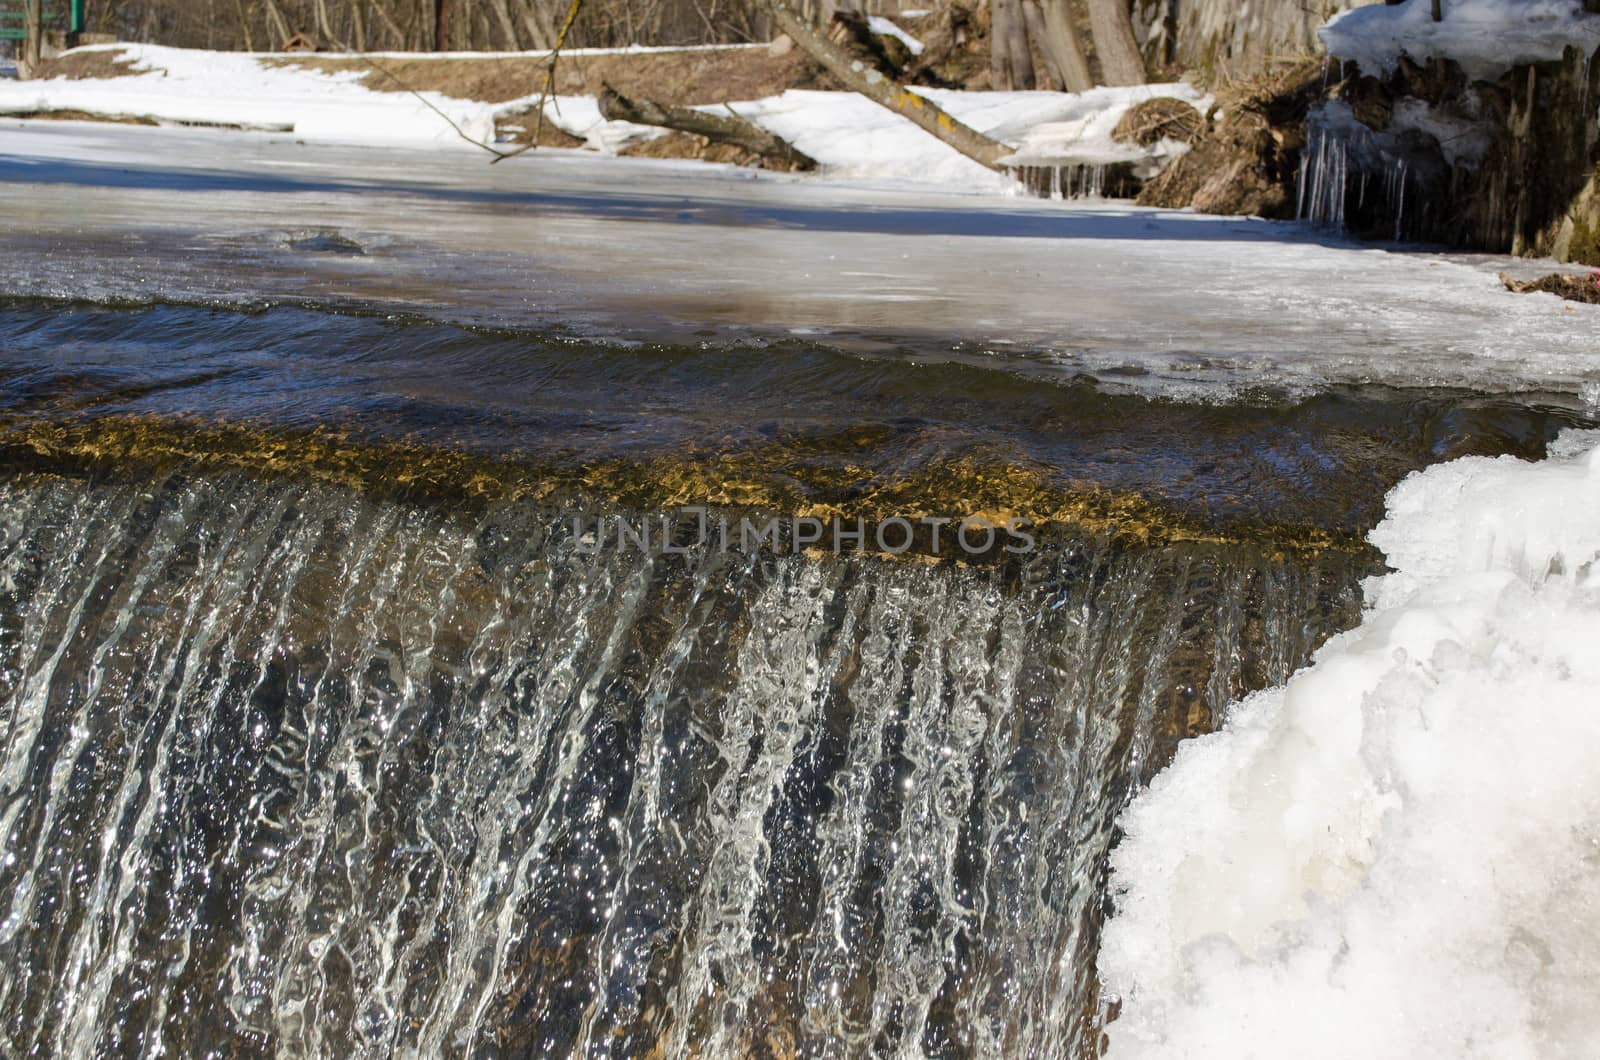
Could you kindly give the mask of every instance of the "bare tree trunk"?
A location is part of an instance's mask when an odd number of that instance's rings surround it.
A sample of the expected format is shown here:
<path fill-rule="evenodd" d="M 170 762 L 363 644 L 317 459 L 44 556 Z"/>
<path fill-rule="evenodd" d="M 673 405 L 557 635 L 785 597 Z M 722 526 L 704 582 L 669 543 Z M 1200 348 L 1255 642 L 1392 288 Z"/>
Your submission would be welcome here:
<path fill-rule="evenodd" d="M 22 43 L 18 68 L 19 78 L 28 79 L 38 76 L 42 58 L 42 36 L 43 32 L 42 9 L 42 0 L 24 0 L 24 25 L 26 36 Z"/>
<path fill-rule="evenodd" d="M 405 31 L 399 26 L 390 13 L 384 0 L 376 0 L 374 8 L 380 19 L 394 36 L 396 49 L 402 50 L 406 47 L 407 39 Z"/>
<path fill-rule="evenodd" d="M 846 86 L 904 117 L 966 156 L 990 168 L 999 169 L 999 160 L 1013 152 L 1011 148 L 982 134 L 954 118 L 930 100 L 911 92 L 857 61 L 798 16 L 784 0 L 761 0 L 762 5 L 778 27 Z"/>
<path fill-rule="evenodd" d="M 1025 40 L 1030 39 L 1039 45 L 1043 59 L 1043 71 L 1036 71 L 1038 85 L 1042 86 L 1046 85 L 1059 89 L 1063 87 L 1065 82 L 1053 58 L 1044 46 L 1046 31 L 1042 12 L 1036 0 L 1018 0 L 1018 4 L 1025 27 Z"/>
<path fill-rule="evenodd" d="M 532 49 L 546 51 L 553 49 L 556 36 L 556 27 L 539 0 L 522 0 L 522 20 Z"/>
<path fill-rule="evenodd" d="M 990 55 L 991 88 L 998 91 L 1012 90 L 1013 86 L 1010 52 L 1011 25 L 1013 18 L 1014 0 L 991 0 Z"/>
<path fill-rule="evenodd" d="M 1010 13 L 1007 30 L 1012 85 L 1019 90 L 1030 90 L 1035 88 L 1037 83 L 1029 41 L 1024 0 L 1006 0 Z"/>
<path fill-rule="evenodd" d="M 366 29 L 364 12 L 365 0 L 352 0 L 350 7 L 350 18 L 354 47 L 357 52 L 363 52 L 367 51 L 366 38 Z"/>
<path fill-rule="evenodd" d="M 506 43 L 506 50 L 515 51 L 520 49 L 520 44 L 514 21 L 511 15 L 507 0 L 490 0 L 489 6 L 499 24 Z"/>
<path fill-rule="evenodd" d="M 236 7 L 242 33 L 244 46 L 247 52 L 255 51 L 250 25 L 250 21 L 244 6 L 243 0 L 235 0 Z"/>
<path fill-rule="evenodd" d="M 994 0 L 990 3 L 989 42 L 989 86 L 999 91 L 1007 91 L 1013 88 L 1034 88 L 1034 53 L 1027 48 L 1027 13 L 1022 8 L 1022 0 Z"/>
<path fill-rule="evenodd" d="M 812 170 L 817 167 L 815 161 L 772 133 L 735 114 L 720 115 L 692 108 L 657 103 L 649 100 L 633 100 L 620 94 L 608 84 L 604 83 L 598 104 L 602 115 L 608 121 L 626 121 L 678 130 L 743 148 L 777 164 L 779 168 L 791 170 Z"/>
<path fill-rule="evenodd" d="M 448 36 L 449 0 L 434 0 L 434 28 L 433 47 L 434 51 L 442 52 L 447 50 Z"/>
<path fill-rule="evenodd" d="M 337 43 L 337 37 L 333 30 L 329 19 L 325 0 L 315 0 L 314 7 L 314 16 L 320 37 L 325 46 L 330 46 Z"/>
<path fill-rule="evenodd" d="M 277 46 L 271 49 L 275 51 L 280 49 L 294 34 L 274 0 L 265 0 L 269 21 L 278 34 Z"/>
<path fill-rule="evenodd" d="M 1097 55 L 1100 59 L 1103 79 L 1107 85 L 1129 85 L 1142 84 L 1146 79 L 1146 70 L 1133 32 L 1127 0 L 1087 0 Z"/>
<path fill-rule="evenodd" d="M 1043 0 L 1043 13 L 1044 31 L 1036 36 L 1042 50 L 1056 68 L 1062 85 L 1068 92 L 1084 92 L 1094 87 L 1094 81 L 1071 18 L 1067 0 Z"/>

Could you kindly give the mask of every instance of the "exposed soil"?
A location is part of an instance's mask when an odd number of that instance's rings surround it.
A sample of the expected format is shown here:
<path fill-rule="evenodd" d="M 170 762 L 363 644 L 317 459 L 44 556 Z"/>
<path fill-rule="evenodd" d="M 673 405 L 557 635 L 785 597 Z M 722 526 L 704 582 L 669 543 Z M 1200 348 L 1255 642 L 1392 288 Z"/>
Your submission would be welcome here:
<path fill-rule="evenodd" d="M 72 51 L 41 63 L 38 76 L 42 78 L 63 78 L 71 80 L 113 78 L 138 73 L 132 67 L 133 60 L 123 50 Z"/>
<path fill-rule="evenodd" d="M 133 125 L 154 126 L 160 124 L 152 119 L 138 116 L 122 116 L 114 117 L 71 110 L 48 110 L 33 112 L 9 112 L 3 116 L 7 119 L 34 119 L 76 121 L 91 121 Z"/>
<path fill-rule="evenodd" d="M 768 49 L 743 47 L 686 51 L 603 54 L 564 53 L 556 64 L 553 92 L 560 95 L 598 95 L 603 80 L 623 91 L 662 102 L 686 105 L 757 99 L 799 88 L 833 89 L 838 87 L 818 65 L 796 49 L 774 56 Z M 464 58 L 386 57 L 378 59 L 308 54 L 266 58 L 266 64 L 332 73 L 353 71 L 364 73 L 361 84 L 374 91 L 436 91 L 455 98 L 497 103 L 537 94 L 543 89 L 549 59 L 539 55 Z"/>
<path fill-rule="evenodd" d="M 596 55 L 577 52 L 562 55 L 557 64 L 553 90 L 556 94 L 595 95 L 604 79 L 621 89 L 664 102 L 686 105 L 764 98 L 794 88 L 835 89 L 839 87 L 821 68 L 796 48 L 775 56 L 763 47 L 724 48 Z M 363 86 L 375 91 L 436 91 L 455 98 L 500 103 L 541 92 L 549 60 L 540 54 L 472 57 L 393 56 L 377 57 L 284 54 L 262 58 L 263 64 L 333 73 L 358 72 Z M 108 49 L 70 52 L 44 64 L 40 76 L 79 79 L 113 78 L 135 73 L 126 52 Z"/>
<path fill-rule="evenodd" d="M 1298 164 L 1305 141 L 1305 118 L 1310 107 L 1323 96 L 1326 65 L 1316 59 L 1288 70 L 1240 82 L 1219 91 L 1221 119 L 1206 123 L 1195 140 L 1193 150 L 1143 187 L 1136 200 L 1142 205 L 1172 208 L 1190 207 L 1206 213 L 1284 218 L 1294 216 Z"/>

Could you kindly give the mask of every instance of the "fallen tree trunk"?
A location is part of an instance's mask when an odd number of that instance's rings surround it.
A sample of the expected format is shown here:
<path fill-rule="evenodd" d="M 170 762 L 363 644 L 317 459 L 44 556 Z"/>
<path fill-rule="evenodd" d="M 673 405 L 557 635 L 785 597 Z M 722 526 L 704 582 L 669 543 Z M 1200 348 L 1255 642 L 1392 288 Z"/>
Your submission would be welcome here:
<path fill-rule="evenodd" d="M 691 108 L 626 97 L 604 81 L 598 103 L 600 111 L 605 120 L 631 122 L 681 131 L 742 148 L 789 170 L 807 171 L 816 169 L 816 162 L 784 140 L 732 112 L 722 115 Z"/>
<path fill-rule="evenodd" d="M 847 87 L 911 121 L 964 155 L 992 169 L 1000 170 L 999 160 L 1012 153 L 1012 149 L 957 120 L 933 102 L 907 89 L 856 59 L 819 32 L 789 7 L 785 0 L 763 0 L 761 6 L 771 17 L 778 27 Z"/>

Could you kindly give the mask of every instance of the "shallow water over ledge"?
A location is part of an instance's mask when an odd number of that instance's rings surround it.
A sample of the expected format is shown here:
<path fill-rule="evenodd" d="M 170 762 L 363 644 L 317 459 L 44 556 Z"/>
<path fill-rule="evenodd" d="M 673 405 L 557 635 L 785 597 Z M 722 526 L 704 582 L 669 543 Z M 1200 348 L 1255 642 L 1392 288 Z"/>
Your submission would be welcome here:
<path fill-rule="evenodd" d="M 0 981 L 0 1025 L 25 1055 L 118 1052 L 468 1055 L 571 1054 L 840 1055 L 920 1049 L 932 1055 L 1059 1055 L 1092 1045 L 1100 1017 L 1091 970 L 1113 817 L 1132 788 L 1235 696 L 1286 679 L 1325 635 L 1352 622 L 1365 557 L 1271 558 L 1248 546 L 1184 543 L 1148 548 L 1060 538 L 1012 567 L 963 567 L 845 556 L 581 553 L 564 516 L 512 499 L 472 516 L 331 486 L 176 472 L 122 485 L 42 473 L 15 475 L 0 489 L 0 829 L 0 955 L 31 972 Z"/>
<path fill-rule="evenodd" d="M 1270 374 L 1212 404 L 1153 399 L 1110 373 L 1079 373 L 1036 348 L 877 332 L 870 342 L 742 332 L 606 343 L 565 330 L 464 327 L 409 314 L 8 299 L 0 318 L 0 962 L 0 1026 L 23 1055 L 110 1053 L 388 1055 L 1091 1055 L 1105 1014 L 1092 973 L 1115 813 L 1183 737 L 1208 731 L 1240 694 L 1283 681 L 1330 634 L 1354 623 L 1383 492 L 1413 468 L 1471 453 L 1537 456 L 1563 426 L 1585 421 L 1574 394 L 1275 384 Z M 571 517 L 650 517 L 686 504 L 738 516 L 1024 516 L 1041 529 L 1037 550 L 983 561 L 698 547 L 585 551 Z"/>

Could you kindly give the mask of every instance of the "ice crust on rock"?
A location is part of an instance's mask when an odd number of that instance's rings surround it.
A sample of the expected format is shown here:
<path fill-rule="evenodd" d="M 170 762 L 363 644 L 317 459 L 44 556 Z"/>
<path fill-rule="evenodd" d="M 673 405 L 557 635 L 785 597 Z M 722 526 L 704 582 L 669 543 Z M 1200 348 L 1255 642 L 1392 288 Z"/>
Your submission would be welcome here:
<path fill-rule="evenodd" d="M 1421 64 L 1438 57 L 1452 59 L 1474 80 L 1493 80 L 1515 66 L 1561 59 L 1566 48 L 1573 45 L 1591 57 L 1600 47 L 1600 14 L 1587 13 L 1581 0 L 1444 0 L 1442 20 L 1433 21 L 1431 0 L 1407 0 L 1397 5 L 1371 4 L 1334 16 L 1318 34 L 1329 55 L 1358 63 L 1364 72 L 1379 76 L 1393 71 L 1402 53 Z"/>

